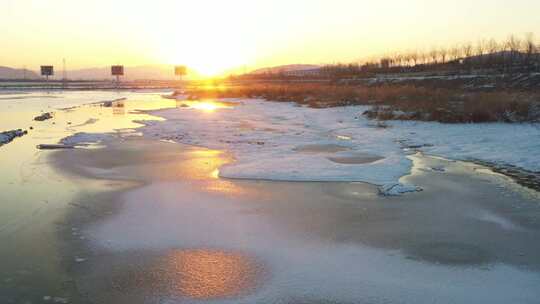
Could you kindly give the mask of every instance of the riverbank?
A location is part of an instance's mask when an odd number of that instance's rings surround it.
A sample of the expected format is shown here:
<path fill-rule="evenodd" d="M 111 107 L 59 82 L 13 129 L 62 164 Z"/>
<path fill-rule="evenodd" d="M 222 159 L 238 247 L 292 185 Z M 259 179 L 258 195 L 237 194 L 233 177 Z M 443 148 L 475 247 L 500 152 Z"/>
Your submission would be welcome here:
<path fill-rule="evenodd" d="M 421 80 L 414 84 L 386 83 L 378 85 L 359 84 L 355 85 L 309 82 L 286 82 L 282 83 L 264 82 L 252 83 L 246 82 L 218 85 L 198 85 L 178 92 L 179 95 L 185 95 L 193 99 L 218 98 L 247 98 L 264 99 L 270 101 L 291 102 L 316 108 L 326 108 L 356 105 L 367 105 L 372 107 L 363 113 L 367 118 L 380 120 L 431 121 L 446 123 L 473 123 L 494 122 L 517 123 L 540 121 L 540 94 L 534 91 L 502 90 L 495 92 L 475 92 L 457 88 L 448 88 L 441 86 L 435 88 L 423 85 Z"/>

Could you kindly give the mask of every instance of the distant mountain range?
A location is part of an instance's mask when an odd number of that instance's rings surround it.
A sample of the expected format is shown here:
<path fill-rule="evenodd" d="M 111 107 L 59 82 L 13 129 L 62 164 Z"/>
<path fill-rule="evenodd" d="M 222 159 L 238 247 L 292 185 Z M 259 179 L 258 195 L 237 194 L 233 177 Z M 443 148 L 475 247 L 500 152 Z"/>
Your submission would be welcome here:
<path fill-rule="evenodd" d="M 173 65 L 146 65 L 144 66 L 136 66 L 132 67 L 126 66 L 124 72 L 123 80 L 170 80 L 175 78 Z M 98 68 L 90 68 L 71 70 L 66 71 L 68 80 L 108 80 L 112 79 L 110 67 L 100 67 Z M 250 74 L 263 74 L 270 73 L 275 74 L 298 71 L 310 70 L 320 68 L 320 65 L 302 64 L 292 64 L 279 66 L 262 68 L 250 72 Z M 0 67 L 0 79 L 41 79 L 39 72 L 28 70 L 5 67 Z M 55 67 L 55 74 L 51 79 L 62 79 L 63 72 L 60 67 Z"/>
<path fill-rule="evenodd" d="M 0 79 L 7 79 L 11 80 L 16 79 L 39 79 L 40 77 L 36 72 L 28 70 L 29 69 L 17 69 L 8 67 L 0 66 Z"/>
<path fill-rule="evenodd" d="M 145 66 L 125 67 L 122 79 L 127 80 L 170 80 L 175 78 L 174 73 L 174 66 L 170 65 L 147 65 Z M 107 80 L 113 78 L 110 67 L 103 67 L 101 68 L 92 68 L 73 70 L 67 71 L 67 77 L 71 80 Z"/>
<path fill-rule="evenodd" d="M 125 67 L 123 79 L 126 80 L 169 80 L 174 79 L 174 66 L 170 65 L 146 65 L 148 66 Z M 107 80 L 112 79 L 110 67 L 103 67 L 101 68 L 91 68 L 72 70 L 67 70 L 67 78 L 70 80 Z M 39 71 L 34 71 L 0 66 L 0 79 L 8 80 L 19 79 L 26 79 L 33 80 L 42 78 L 39 73 Z M 63 75 L 62 70 L 55 66 L 55 75 L 50 79 L 62 79 Z"/>
<path fill-rule="evenodd" d="M 288 65 L 284 65 L 272 67 L 262 68 L 250 72 L 250 74 L 277 74 L 287 72 L 300 71 L 316 69 L 320 68 L 320 66 L 318 65 L 306 64 L 292 64 Z"/>

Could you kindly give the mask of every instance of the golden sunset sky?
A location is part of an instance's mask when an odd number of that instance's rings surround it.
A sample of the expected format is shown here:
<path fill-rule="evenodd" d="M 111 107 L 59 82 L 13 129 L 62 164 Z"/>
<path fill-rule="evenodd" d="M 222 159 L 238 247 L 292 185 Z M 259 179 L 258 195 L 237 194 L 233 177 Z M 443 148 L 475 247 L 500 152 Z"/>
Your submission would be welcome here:
<path fill-rule="evenodd" d="M 142 1 L 130 0 L 0 0 L 0 27 L 2 43 L 0 54 L 0 65 L 36 69 L 41 64 L 61 65 L 62 58 L 67 58 L 70 69 L 107 66 L 111 64 L 137 65 L 154 64 L 185 64 L 201 73 L 211 75 L 237 68 L 253 69 L 258 67 L 294 63 L 314 64 L 355 61 L 366 57 L 390 52 L 446 46 L 486 38 L 504 39 L 510 34 L 522 35 L 540 29 L 540 0 L 456 0 L 452 1 L 422 0 L 249 0 L 201 0 L 197 1 L 163 0 Z"/>

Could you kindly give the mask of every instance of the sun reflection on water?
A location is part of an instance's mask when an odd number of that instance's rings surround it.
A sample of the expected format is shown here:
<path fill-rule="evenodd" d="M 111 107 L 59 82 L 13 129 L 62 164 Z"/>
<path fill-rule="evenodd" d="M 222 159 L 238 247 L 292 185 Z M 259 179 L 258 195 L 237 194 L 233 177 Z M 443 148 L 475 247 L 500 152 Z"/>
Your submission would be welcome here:
<path fill-rule="evenodd" d="M 212 250 L 176 250 L 166 257 L 166 268 L 170 270 L 172 291 L 178 295 L 199 299 L 211 299 L 232 297 L 247 293 L 254 289 L 262 271 L 261 266 L 257 264 L 254 260 L 241 254 Z"/>
<path fill-rule="evenodd" d="M 233 107 L 234 107 L 235 103 L 210 100 L 195 100 L 197 101 L 190 100 L 187 100 L 179 102 L 179 107 L 184 107 L 199 110 L 206 112 L 213 112 L 219 109 L 229 109 Z"/>
<path fill-rule="evenodd" d="M 182 159 L 175 164 L 174 170 L 179 176 L 188 180 L 196 181 L 201 183 L 201 188 L 205 191 L 235 196 L 247 194 L 246 189 L 227 179 L 220 178 L 219 173 L 219 168 L 231 162 L 232 160 L 230 156 L 222 151 L 202 149 L 198 149 L 190 151 L 186 151 L 183 155 Z"/>
<path fill-rule="evenodd" d="M 215 179 L 219 179 L 219 173 L 220 173 L 219 169 L 215 169 L 213 172 L 212 170 L 211 177 Z"/>
<path fill-rule="evenodd" d="M 132 294 L 137 293 L 170 297 L 176 300 L 189 298 L 197 300 L 210 300 L 238 298 L 253 293 L 258 287 L 262 285 L 267 277 L 268 272 L 263 263 L 257 259 L 244 253 L 214 249 L 202 249 L 175 249 L 155 257 L 149 257 L 151 262 L 140 261 L 142 268 L 126 271 L 112 278 L 112 285 L 119 292 Z"/>

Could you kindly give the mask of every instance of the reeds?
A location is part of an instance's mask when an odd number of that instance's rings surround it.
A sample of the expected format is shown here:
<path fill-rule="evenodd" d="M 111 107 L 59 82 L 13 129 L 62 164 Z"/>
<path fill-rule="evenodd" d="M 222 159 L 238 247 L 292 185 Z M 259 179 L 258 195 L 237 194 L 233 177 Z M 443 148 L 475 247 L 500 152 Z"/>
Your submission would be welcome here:
<path fill-rule="evenodd" d="M 437 121 L 446 123 L 513 122 L 525 122 L 540 121 L 540 96 L 536 93 L 506 92 L 466 92 L 462 90 L 445 88 L 437 89 L 408 85 L 389 84 L 378 86 L 368 86 L 336 85 L 325 83 L 297 83 L 281 84 L 262 83 L 258 84 L 241 84 L 211 87 L 200 86 L 191 88 L 187 92 L 192 99 L 209 98 L 257 98 L 271 101 L 294 102 L 316 108 L 320 108 L 353 105 L 373 105 L 372 109 L 364 114 L 371 118 L 382 120 L 412 120 Z"/>

